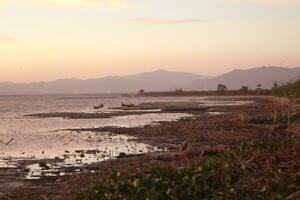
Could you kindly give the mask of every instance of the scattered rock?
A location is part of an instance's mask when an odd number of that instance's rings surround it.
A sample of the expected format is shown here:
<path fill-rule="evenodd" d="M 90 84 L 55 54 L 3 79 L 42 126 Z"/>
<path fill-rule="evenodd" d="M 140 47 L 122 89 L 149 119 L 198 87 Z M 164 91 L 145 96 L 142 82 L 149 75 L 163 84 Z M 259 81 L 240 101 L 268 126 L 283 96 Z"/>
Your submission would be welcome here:
<path fill-rule="evenodd" d="M 119 158 L 126 158 L 127 156 L 127 154 L 123 152 L 119 153 L 120 154 L 116 157 Z"/>

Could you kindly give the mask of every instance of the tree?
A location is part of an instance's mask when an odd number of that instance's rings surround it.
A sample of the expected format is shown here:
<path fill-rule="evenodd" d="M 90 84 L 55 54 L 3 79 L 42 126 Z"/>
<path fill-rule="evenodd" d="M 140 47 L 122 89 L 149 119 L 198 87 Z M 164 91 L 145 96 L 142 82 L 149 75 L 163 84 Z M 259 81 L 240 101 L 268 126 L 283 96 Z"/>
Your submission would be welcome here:
<path fill-rule="evenodd" d="M 142 94 L 146 91 L 144 89 L 140 89 L 139 92 L 140 93 Z"/>
<path fill-rule="evenodd" d="M 248 92 L 249 89 L 248 86 L 242 86 L 240 90 L 242 92 Z"/>
<path fill-rule="evenodd" d="M 262 86 L 263 85 L 259 84 L 258 83 L 256 91 L 257 90 L 262 90 Z"/>
<path fill-rule="evenodd" d="M 223 84 L 219 84 L 217 88 L 217 91 L 219 91 L 223 92 L 228 90 L 227 86 Z"/>
<path fill-rule="evenodd" d="M 184 92 L 183 91 L 183 89 L 181 88 L 177 89 L 176 88 L 175 92 L 180 93 Z"/>

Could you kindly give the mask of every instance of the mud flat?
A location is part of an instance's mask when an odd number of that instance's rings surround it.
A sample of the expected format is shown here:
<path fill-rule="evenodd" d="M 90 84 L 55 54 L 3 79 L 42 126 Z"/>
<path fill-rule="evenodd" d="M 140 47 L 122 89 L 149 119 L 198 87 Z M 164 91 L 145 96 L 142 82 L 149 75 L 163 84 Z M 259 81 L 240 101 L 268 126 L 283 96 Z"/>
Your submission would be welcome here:
<path fill-rule="evenodd" d="M 123 135 L 134 136 L 137 141 L 169 150 L 166 152 L 156 152 L 143 154 L 136 156 L 128 156 L 125 154 L 120 155 L 119 159 L 106 161 L 86 166 L 80 168 L 80 173 L 72 173 L 64 176 L 48 177 L 43 177 L 38 180 L 25 180 L 19 177 L 20 169 L 12 169 L 6 172 L 1 172 L 8 184 L 1 188 L 6 198 L 17 199 L 73 199 L 79 191 L 83 191 L 111 175 L 114 172 L 124 172 L 134 170 L 145 170 L 156 166 L 177 168 L 192 163 L 205 154 L 213 154 L 217 152 L 226 150 L 228 146 L 240 143 L 246 141 L 256 140 L 260 138 L 267 137 L 274 132 L 274 126 L 262 126 L 249 123 L 249 119 L 255 117 L 272 117 L 274 114 L 274 108 L 281 111 L 286 111 L 286 104 L 281 102 L 274 98 L 268 97 L 252 97 L 248 99 L 243 97 L 243 100 L 254 101 L 248 104 L 231 106 L 223 106 L 216 108 L 210 108 L 211 111 L 219 114 L 194 112 L 194 116 L 182 119 L 178 121 L 163 122 L 153 125 L 148 125 L 144 127 L 128 128 L 107 127 L 101 128 L 79 129 L 73 130 L 83 132 L 110 132 Z M 295 126 L 293 131 L 298 131 L 297 126 Z M 234 101 L 234 96 L 230 98 Z"/>
<path fill-rule="evenodd" d="M 25 117 L 46 118 L 56 118 L 77 119 L 98 119 L 116 117 L 122 116 L 137 115 L 151 114 L 166 113 L 180 112 L 184 113 L 191 112 L 197 112 L 209 110 L 210 106 L 204 106 L 200 103 L 194 102 L 151 102 L 149 103 L 142 103 L 137 105 L 129 106 L 123 106 L 110 108 L 106 111 L 89 113 L 83 112 L 79 113 L 75 112 L 64 112 L 42 113 L 38 113 L 25 115 Z"/>
<path fill-rule="evenodd" d="M 124 110 L 153 110 L 172 111 L 197 111 L 201 110 L 205 111 L 208 107 L 199 102 L 150 102 L 146 103 L 141 103 L 137 105 L 126 106 L 115 107 L 111 109 Z"/>
<path fill-rule="evenodd" d="M 80 112 L 82 113 L 72 112 L 63 112 L 45 113 L 41 113 L 25 115 L 25 117 L 47 118 L 57 118 L 76 119 L 98 119 L 115 117 L 124 116 L 134 115 L 153 114 L 160 113 L 160 111 L 156 111 L 146 112 L 141 111 L 137 112 L 117 112 L 97 113 L 88 113 Z"/>

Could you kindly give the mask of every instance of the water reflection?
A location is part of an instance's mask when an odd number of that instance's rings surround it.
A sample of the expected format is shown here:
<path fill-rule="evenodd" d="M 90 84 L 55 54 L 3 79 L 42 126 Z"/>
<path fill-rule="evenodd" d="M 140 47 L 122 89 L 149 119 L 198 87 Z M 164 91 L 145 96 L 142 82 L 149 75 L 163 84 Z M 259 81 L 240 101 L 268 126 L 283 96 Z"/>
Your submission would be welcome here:
<path fill-rule="evenodd" d="M 125 127 L 133 127 L 142 126 L 155 123 L 157 121 L 172 121 L 191 116 L 185 113 L 162 113 L 124 116 L 101 119 L 74 119 L 52 118 L 43 119 L 23 117 L 27 114 L 54 112 L 86 112 L 91 113 L 100 111 L 92 109 L 94 105 L 102 104 L 106 107 L 99 112 L 119 112 L 116 110 L 110 110 L 109 107 L 118 107 L 122 103 L 130 102 L 135 104 L 151 102 L 196 102 L 201 104 L 217 106 L 222 105 L 237 105 L 249 102 L 224 102 L 218 101 L 214 102 L 205 100 L 205 97 L 161 97 L 129 98 L 125 97 L 107 98 L 82 98 L 78 96 L 75 98 L 60 96 L 0 96 L 0 167 L 17 167 L 25 163 L 26 169 L 26 174 L 25 178 L 38 178 L 43 175 L 52 176 L 62 175 L 65 173 L 61 169 L 67 167 L 81 167 L 93 163 L 116 158 L 120 153 L 131 154 L 140 154 L 151 151 L 160 151 L 161 149 L 148 145 L 135 142 L 134 138 L 123 135 L 117 135 L 110 133 L 104 133 L 68 131 L 60 131 L 66 129 L 73 129 L 114 126 Z M 13 138 L 13 141 L 8 144 L 6 143 Z"/>
<path fill-rule="evenodd" d="M 42 160 L 32 161 L 28 164 L 26 166 L 25 174 L 24 178 L 29 179 L 38 179 L 42 176 L 61 176 L 66 174 L 69 168 L 73 168 L 72 173 L 76 172 L 75 168 L 79 172 L 81 167 L 91 164 L 103 161 L 117 158 L 120 155 L 132 155 L 143 154 L 147 152 L 160 151 L 164 150 L 148 145 L 134 142 L 134 137 L 119 135 L 108 133 L 93 133 L 89 132 L 89 142 L 93 143 L 97 141 L 97 147 L 95 146 L 89 150 L 79 149 L 75 146 L 73 149 L 65 150 L 64 153 L 57 157 L 53 160 Z M 95 135 L 92 138 L 91 135 Z"/>

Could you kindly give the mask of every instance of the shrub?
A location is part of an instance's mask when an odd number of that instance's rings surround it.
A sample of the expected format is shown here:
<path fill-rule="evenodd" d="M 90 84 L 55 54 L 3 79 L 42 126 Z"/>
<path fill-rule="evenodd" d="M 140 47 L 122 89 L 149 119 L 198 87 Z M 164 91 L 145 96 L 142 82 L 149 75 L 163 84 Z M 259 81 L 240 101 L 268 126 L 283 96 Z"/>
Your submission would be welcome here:
<path fill-rule="evenodd" d="M 273 166 L 267 160 L 274 157 L 278 151 L 286 152 L 282 149 L 291 148 L 294 144 L 290 139 L 276 139 L 276 140 L 252 142 L 243 144 L 232 148 L 226 152 L 220 153 L 214 156 L 207 156 L 198 162 L 190 166 L 181 169 L 165 168 L 155 168 L 145 172 L 136 172 L 124 174 L 114 174 L 110 179 L 99 184 L 85 193 L 80 194 L 76 200 L 95 199 L 147 199 L 151 200 L 192 199 L 284 199 L 289 195 L 294 193 L 300 189 L 299 183 L 300 179 L 300 175 L 297 170 L 291 167 L 286 173 Z"/>
<path fill-rule="evenodd" d="M 294 83 L 291 83 L 283 86 L 277 87 L 272 89 L 272 94 L 276 96 L 289 97 L 300 97 L 300 79 Z"/>

